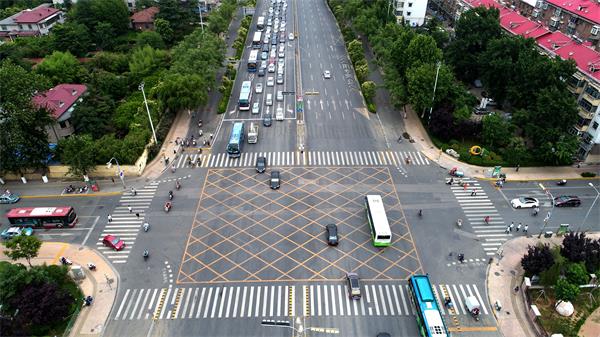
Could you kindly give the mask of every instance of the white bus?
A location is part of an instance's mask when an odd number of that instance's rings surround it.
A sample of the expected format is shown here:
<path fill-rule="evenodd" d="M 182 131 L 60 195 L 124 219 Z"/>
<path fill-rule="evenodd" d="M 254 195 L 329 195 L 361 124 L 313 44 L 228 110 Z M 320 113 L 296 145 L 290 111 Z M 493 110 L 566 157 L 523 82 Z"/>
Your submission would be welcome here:
<path fill-rule="evenodd" d="M 371 233 L 373 245 L 377 247 L 386 247 L 391 245 L 391 241 L 392 235 L 384 207 L 383 201 L 380 195 L 367 195 L 365 198 L 365 203 L 366 213 Z"/>
<path fill-rule="evenodd" d="M 254 49 L 256 50 L 251 50 L 248 61 L 248 71 L 251 72 L 256 72 L 258 67 L 258 54 L 259 50 L 258 50 Z"/>
<path fill-rule="evenodd" d="M 265 17 L 263 16 L 259 16 L 257 20 L 257 30 L 262 32 L 264 28 L 265 22 Z"/>
<path fill-rule="evenodd" d="M 260 49 L 262 45 L 261 43 L 262 38 L 262 34 L 259 30 L 259 32 L 255 32 L 253 37 L 252 46 L 253 49 Z"/>

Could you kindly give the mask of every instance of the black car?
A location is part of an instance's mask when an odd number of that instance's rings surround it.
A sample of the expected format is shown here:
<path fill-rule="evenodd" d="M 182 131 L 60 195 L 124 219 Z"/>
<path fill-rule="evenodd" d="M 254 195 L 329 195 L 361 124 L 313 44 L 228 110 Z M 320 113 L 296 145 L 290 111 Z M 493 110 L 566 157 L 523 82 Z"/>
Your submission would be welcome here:
<path fill-rule="evenodd" d="M 563 195 L 556 197 L 554 200 L 554 205 L 557 207 L 579 207 L 581 204 L 581 200 L 576 196 L 572 196 Z"/>
<path fill-rule="evenodd" d="M 278 189 L 280 186 L 280 175 L 279 171 L 272 171 L 271 174 L 270 181 L 270 185 L 271 189 Z"/>
<path fill-rule="evenodd" d="M 268 127 L 270 127 L 272 124 L 272 118 L 270 114 L 265 114 L 263 120 L 263 126 Z"/>
<path fill-rule="evenodd" d="M 338 244 L 338 233 L 337 226 L 334 224 L 328 224 L 327 226 L 326 224 L 327 239 L 327 243 L 332 246 L 337 246 Z"/>
<path fill-rule="evenodd" d="M 266 170 L 267 163 L 266 161 L 266 157 L 258 157 L 256 161 L 256 171 L 259 173 L 264 173 Z"/>
<path fill-rule="evenodd" d="M 348 286 L 349 297 L 354 300 L 358 300 L 361 298 L 360 285 L 358 274 L 350 272 L 349 271 L 346 275 L 347 282 Z"/>

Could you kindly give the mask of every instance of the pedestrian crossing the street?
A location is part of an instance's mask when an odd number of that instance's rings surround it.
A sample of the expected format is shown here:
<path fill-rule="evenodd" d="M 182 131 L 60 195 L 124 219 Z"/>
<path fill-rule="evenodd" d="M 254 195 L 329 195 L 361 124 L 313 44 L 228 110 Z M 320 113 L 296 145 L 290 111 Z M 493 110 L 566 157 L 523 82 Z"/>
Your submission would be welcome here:
<path fill-rule="evenodd" d="M 283 285 L 248 285 L 230 286 L 182 287 L 127 289 L 114 316 L 114 320 L 213 319 L 257 318 L 282 318 L 299 315 L 310 316 L 407 316 L 415 314 L 411 302 L 408 284 L 377 284 L 363 284 L 361 288 L 362 298 L 358 300 L 349 299 L 347 285 L 339 284 Z M 448 316 L 469 315 L 463 301 L 469 296 L 475 296 L 482 305 L 482 314 L 487 315 L 491 313 L 477 286 L 473 284 L 441 284 L 433 286 L 441 313 Z M 454 304 L 454 312 L 444 309 L 443 300 L 448 295 Z"/>
<path fill-rule="evenodd" d="M 110 222 L 107 215 L 103 220 L 106 224 L 101 233 L 97 243 L 97 249 L 103 253 L 113 264 L 125 264 L 144 221 L 146 212 L 150 206 L 158 187 L 159 182 L 152 182 L 136 191 L 135 195 L 129 191 L 125 192 L 121 197 L 119 201 L 119 205 L 110 213 L 111 220 Z M 124 240 L 125 246 L 122 250 L 117 251 L 110 247 L 103 245 L 103 239 L 108 233 Z"/>
<path fill-rule="evenodd" d="M 286 152 L 246 152 L 242 153 L 240 158 L 229 158 L 227 153 L 204 154 L 194 153 L 184 153 L 174 160 L 174 164 L 176 168 L 194 167 L 198 166 L 203 167 L 217 168 L 226 167 L 254 167 L 257 157 L 265 156 L 269 165 L 276 166 L 389 166 L 431 165 L 431 161 L 419 151 L 312 151 L 298 152 L 288 151 Z"/>
<path fill-rule="evenodd" d="M 462 184 L 455 183 L 460 179 L 455 179 L 451 189 L 459 203 L 465 215 L 467 221 L 463 221 L 463 225 L 469 223 L 473 230 L 475 235 L 483 239 L 482 245 L 486 255 L 490 256 L 495 255 L 498 249 L 512 234 L 506 232 L 507 225 L 477 180 L 470 178 L 462 178 Z M 489 221 L 486 223 L 484 219 L 489 216 Z"/>

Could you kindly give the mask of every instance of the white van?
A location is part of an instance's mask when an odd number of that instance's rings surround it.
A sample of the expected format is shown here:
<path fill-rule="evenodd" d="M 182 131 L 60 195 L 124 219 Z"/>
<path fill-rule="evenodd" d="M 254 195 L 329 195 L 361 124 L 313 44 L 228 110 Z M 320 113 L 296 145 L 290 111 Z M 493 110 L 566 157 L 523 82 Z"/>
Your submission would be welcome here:
<path fill-rule="evenodd" d="M 268 93 L 266 97 L 266 105 L 268 106 L 272 106 L 273 104 L 272 94 L 270 93 Z"/>
<path fill-rule="evenodd" d="M 279 121 L 283 121 L 284 117 L 283 108 L 281 107 L 277 107 L 276 112 L 276 120 Z"/>

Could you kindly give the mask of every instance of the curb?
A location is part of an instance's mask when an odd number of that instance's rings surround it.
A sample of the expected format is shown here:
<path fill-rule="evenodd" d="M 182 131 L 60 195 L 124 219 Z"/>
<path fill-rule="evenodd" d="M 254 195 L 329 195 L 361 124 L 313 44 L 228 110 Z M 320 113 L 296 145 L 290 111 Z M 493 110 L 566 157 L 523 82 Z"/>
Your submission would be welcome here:
<path fill-rule="evenodd" d="M 20 198 L 25 199 L 49 198 L 66 198 L 89 197 L 94 197 L 111 196 L 115 196 L 124 193 L 119 191 L 120 192 L 103 192 L 91 194 L 69 194 L 65 195 L 59 194 L 37 195 L 20 196 Z"/>

